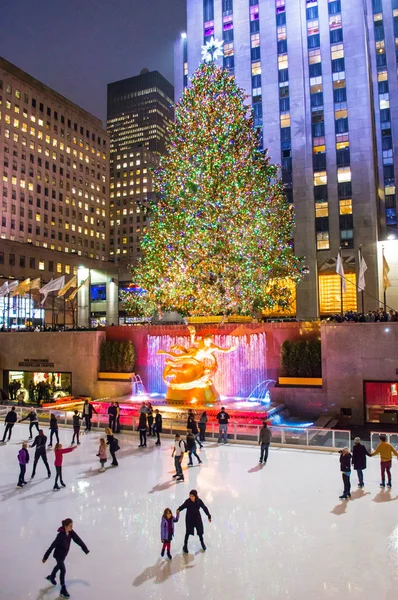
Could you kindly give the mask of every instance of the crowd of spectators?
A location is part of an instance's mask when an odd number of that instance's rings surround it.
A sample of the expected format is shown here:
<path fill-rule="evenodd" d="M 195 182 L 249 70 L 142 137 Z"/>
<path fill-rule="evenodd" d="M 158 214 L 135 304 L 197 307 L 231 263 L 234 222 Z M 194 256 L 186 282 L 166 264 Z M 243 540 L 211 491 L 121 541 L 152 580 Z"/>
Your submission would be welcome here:
<path fill-rule="evenodd" d="M 397 312 L 392 309 L 386 312 L 382 308 L 377 310 L 370 310 L 366 313 L 360 313 L 352 311 L 348 311 L 343 314 L 345 315 L 338 314 L 334 315 L 327 319 L 328 321 L 340 323 L 345 322 L 360 322 L 364 323 L 385 322 L 398 322 L 398 316 Z"/>

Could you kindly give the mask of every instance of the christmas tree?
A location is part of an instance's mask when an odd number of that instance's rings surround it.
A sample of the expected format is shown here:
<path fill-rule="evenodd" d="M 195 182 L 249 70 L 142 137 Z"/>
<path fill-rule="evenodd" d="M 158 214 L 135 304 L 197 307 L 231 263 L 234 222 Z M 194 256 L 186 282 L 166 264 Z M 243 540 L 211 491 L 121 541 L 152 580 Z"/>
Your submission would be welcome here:
<path fill-rule="evenodd" d="M 142 243 L 142 258 L 132 271 L 133 282 L 146 291 L 139 295 L 129 294 L 125 299 L 127 310 L 133 314 L 152 314 L 156 311 L 174 310 L 184 315 L 199 315 L 252 314 L 259 310 L 287 306 L 291 300 L 291 282 L 299 282 L 302 262 L 294 255 L 291 242 L 294 217 L 292 208 L 286 201 L 276 168 L 265 154 L 258 150 L 258 136 L 253 127 L 252 110 L 246 105 L 244 92 L 239 89 L 233 76 L 211 61 L 200 65 L 175 110 L 175 122 L 171 127 L 168 154 L 163 157 L 155 176 L 156 200 L 151 208 L 151 222 Z"/>

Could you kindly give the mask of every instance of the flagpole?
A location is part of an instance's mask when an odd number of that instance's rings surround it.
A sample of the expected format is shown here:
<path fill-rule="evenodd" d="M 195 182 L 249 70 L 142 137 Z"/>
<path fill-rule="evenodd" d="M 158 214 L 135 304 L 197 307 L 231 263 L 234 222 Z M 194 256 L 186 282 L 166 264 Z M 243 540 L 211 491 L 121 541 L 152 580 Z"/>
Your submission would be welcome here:
<path fill-rule="evenodd" d="M 341 275 L 340 278 L 340 285 L 341 303 L 341 317 L 343 318 L 344 313 L 343 302 L 343 279 Z M 339 249 L 340 260 L 342 261 L 341 250 L 341 246 Z"/>
<path fill-rule="evenodd" d="M 362 288 L 361 293 L 361 298 L 362 312 L 363 316 L 365 314 L 364 309 L 364 291 Z M 360 263 L 359 267 L 361 271 L 362 259 L 363 261 L 362 249 L 362 245 L 359 246 L 360 259 Z"/>
<path fill-rule="evenodd" d="M 386 289 L 387 289 L 385 285 L 384 268 L 385 261 L 384 250 L 384 244 L 382 247 L 383 269 L 383 286 L 384 294 L 383 292 L 384 309 L 384 313 L 386 313 Z"/>

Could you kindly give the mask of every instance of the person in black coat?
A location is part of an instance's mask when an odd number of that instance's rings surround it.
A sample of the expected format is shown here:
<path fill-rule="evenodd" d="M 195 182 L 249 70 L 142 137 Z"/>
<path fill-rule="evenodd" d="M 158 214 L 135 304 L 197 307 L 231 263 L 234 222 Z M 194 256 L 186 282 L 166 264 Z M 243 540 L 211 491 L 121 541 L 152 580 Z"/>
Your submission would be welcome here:
<path fill-rule="evenodd" d="M 149 402 L 147 406 L 147 413 L 148 429 L 148 433 L 151 438 L 152 434 L 154 437 L 153 424 L 154 420 L 153 413 L 153 409 L 151 403 Z"/>
<path fill-rule="evenodd" d="M 6 440 L 7 432 L 8 434 L 8 441 L 10 441 L 13 427 L 17 420 L 17 414 L 15 408 L 16 407 L 12 407 L 10 411 L 7 414 L 5 418 L 5 427 L 4 434 L 2 440 L 3 444 Z"/>
<path fill-rule="evenodd" d="M 361 441 L 359 437 L 354 438 L 354 445 L 352 451 L 352 464 L 354 468 L 357 472 L 358 478 L 358 485 L 360 488 L 364 487 L 363 472 L 366 469 L 367 463 L 366 457 L 371 455 L 363 444 L 360 443 Z"/>
<path fill-rule="evenodd" d="M 188 421 L 187 422 L 189 425 L 187 429 L 189 430 L 189 428 L 194 436 L 195 440 L 198 443 L 200 448 L 204 447 L 203 446 L 201 442 L 197 423 L 195 419 L 195 415 L 191 413 L 188 417 Z"/>
<path fill-rule="evenodd" d="M 52 447 L 52 442 L 54 434 L 56 438 L 56 442 L 59 443 L 58 424 L 56 415 L 53 413 L 51 413 L 50 418 L 49 426 L 50 430 L 50 442 L 48 446 L 49 448 Z"/>
<path fill-rule="evenodd" d="M 147 446 L 146 442 L 147 424 L 147 417 L 146 413 L 142 412 L 139 416 L 139 422 L 138 427 L 139 431 L 140 441 L 139 447 L 145 447 Z"/>
<path fill-rule="evenodd" d="M 47 470 L 48 478 L 51 478 L 51 473 L 47 458 L 46 451 L 46 446 L 47 438 L 44 434 L 43 430 L 39 430 L 39 435 L 36 436 L 31 448 L 36 447 L 35 453 L 32 473 L 31 478 L 33 479 L 35 475 L 36 471 L 37 464 L 40 458 L 42 459 Z"/>
<path fill-rule="evenodd" d="M 78 535 L 73 530 L 73 520 L 69 518 L 62 521 L 62 525 L 58 530 L 57 536 L 51 545 L 45 553 L 42 562 L 45 563 L 54 549 L 53 557 L 56 559 L 56 564 L 51 574 L 45 578 L 54 585 L 56 585 L 56 581 L 55 577 L 59 569 L 60 572 L 60 579 L 61 589 L 60 596 L 64 598 L 69 598 L 70 596 L 66 589 L 65 582 L 66 569 L 64 563 L 69 551 L 71 542 L 72 540 L 81 547 L 85 554 L 89 553 L 88 548 Z"/>
<path fill-rule="evenodd" d="M 31 408 L 30 412 L 23 418 L 18 422 L 22 422 L 28 419 L 29 421 L 29 439 L 32 439 L 32 428 L 35 426 L 38 432 L 39 430 L 38 419 L 36 411 L 32 408 Z"/>
<path fill-rule="evenodd" d="M 160 433 L 162 433 L 162 416 L 158 409 L 156 409 L 155 412 L 154 432 L 155 432 L 157 436 L 157 440 L 155 444 L 156 445 L 161 445 L 160 437 Z"/>
<path fill-rule="evenodd" d="M 85 431 L 91 431 L 91 421 L 93 414 L 93 413 L 98 414 L 97 412 L 91 403 L 86 399 L 84 403 L 82 413 L 85 419 L 85 422 L 86 426 Z"/>
<path fill-rule="evenodd" d="M 344 489 L 343 494 L 338 498 L 342 499 L 346 499 L 351 496 L 350 490 L 351 488 L 350 478 L 351 472 L 351 462 L 352 456 L 348 448 L 346 447 L 340 451 L 340 470 L 342 474 L 342 477 L 344 485 Z"/>
<path fill-rule="evenodd" d="M 186 530 L 183 549 L 183 553 L 188 553 L 188 540 L 190 535 L 194 535 L 196 529 L 197 534 L 199 537 L 201 544 L 203 550 L 207 550 L 203 539 L 204 529 L 200 511 L 201 508 L 208 517 L 209 523 L 211 522 L 211 515 L 208 509 L 201 499 L 200 499 L 196 490 L 191 490 L 188 498 L 177 510 L 177 518 L 182 510 L 187 510 L 186 517 Z"/>
<path fill-rule="evenodd" d="M 116 452 L 119 448 L 118 442 L 116 438 L 114 436 L 110 428 L 105 428 L 105 432 L 107 436 L 107 445 L 109 446 L 109 450 L 112 458 L 112 461 L 111 466 L 119 466 L 118 463 L 116 456 Z"/>
<path fill-rule="evenodd" d="M 110 406 L 108 408 L 108 417 L 109 421 L 108 425 L 110 429 L 111 429 L 113 433 L 115 432 L 116 424 L 117 409 L 114 402 L 111 402 Z"/>

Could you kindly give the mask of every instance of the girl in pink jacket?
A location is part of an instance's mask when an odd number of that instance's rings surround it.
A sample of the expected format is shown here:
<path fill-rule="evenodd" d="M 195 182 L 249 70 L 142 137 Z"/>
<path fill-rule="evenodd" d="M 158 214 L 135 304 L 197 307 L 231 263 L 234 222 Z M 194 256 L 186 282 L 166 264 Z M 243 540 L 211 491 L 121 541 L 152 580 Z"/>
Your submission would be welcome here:
<path fill-rule="evenodd" d="M 54 451 L 55 455 L 55 459 L 54 463 L 56 471 L 56 476 L 53 490 L 59 490 L 60 488 L 58 485 L 58 479 L 59 479 L 62 487 L 66 487 L 63 481 L 62 475 L 62 471 L 63 455 L 67 453 L 71 452 L 76 449 L 77 446 L 64 449 L 62 448 L 62 444 L 58 443 L 55 446 Z"/>
<path fill-rule="evenodd" d="M 107 460 L 107 449 L 106 440 L 103 438 L 101 438 L 97 456 L 99 457 L 101 466 L 99 470 L 100 472 L 104 472 L 105 470 L 105 464 Z"/>

